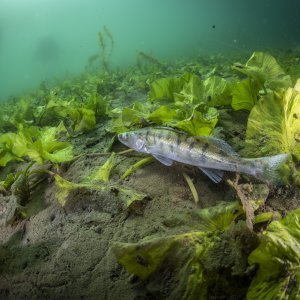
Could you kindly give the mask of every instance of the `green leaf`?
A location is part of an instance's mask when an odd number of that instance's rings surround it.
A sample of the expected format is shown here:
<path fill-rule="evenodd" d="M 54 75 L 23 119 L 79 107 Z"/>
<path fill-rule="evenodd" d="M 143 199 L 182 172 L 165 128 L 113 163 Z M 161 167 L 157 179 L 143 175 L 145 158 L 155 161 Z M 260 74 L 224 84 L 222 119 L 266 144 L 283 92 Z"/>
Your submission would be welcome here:
<path fill-rule="evenodd" d="M 3 134 L 0 138 L 0 145 L 3 144 L 0 148 L 0 164 L 6 165 L 10 160 L 22 160 L 21 157 L 29 156 L 32 160 L 42 164 L 46 160 L 54 163 L 58 163 L 71 160 L 73 158 L 72 147 L 69 143 L 57 141 L 56 135 L 58 135 L 63 129 L 62 125 L 57 127 L 48 127 L 39 129 L 36 127 L 20 128 L 18 133 L 9 133 Z"/>
<path fill-rule="evenodd" d="M 218 111 L 214 108 L 208 108 L 208 110 L 204 113 L 200 112 L 195 109 L 193 113 L 190 118 L 180 121 L 179 122 L 175 124 L 175 127 L 182 130 L 187 132 L 194 136 L 203 136 L 210 135 L 216 124 L 218 120 Z"/>
<path fill-rule="evenodd" d="M 217 76 L 213 76 L 206 79 L 203 84 L 204 86 L 204 91 L 200 98 L 201 100 L 206 102 L 209 106 L 228 106 L 231 104 L 231 100 L 232 86 L 228 81 L 223 78 Z"/>
<path fill-rule="evenodd" d="M 57 200 L 60 204 L 60 205 L 64 207 L 67 203 L 71 192 L 81 187 L 81 186 L 75 183 L 69 182 L 71 181 L 66 180 L 57 174 L 54 175 L 56 187 L 56 196 Z"/>
<path fill-rule="evenodd" d="M 5 149 L 9 151 L 14 155 L 17 157 L 22 157 L 26 155 L 27 147 L 31 140 L 28 140 L 26 136 L 22 133 L 22 131 L 17 132 L 19 133 L 13 133 L 9 132 L 2 135 L 1 135 L 0 139 L 0 143 L 3 144 Z"/>
<path fill-rule="evenodd" d="M 193 104 L 195 105 L 205 101 L 203 94 L 204 94 L 204 88 L 203 81 L 197 76 L 193 74 L 186 74 L 181 77 L 183 84 L 182 89 L 179 94 L 177 91 L 174 91 L 174 97 L 177 106 L 181 106 L 180 102 L 186 103 Z"/>
<path fill-rule="evenodd" d="M 66 142 L 54 142 L 56 143 L 51 146 L 51 150 L 47 150 L 47 147 L 43 152 L 43 159 L 49 161 L 53 163 L 57 163 L 66 162 L 72 160 L 74 156 L 73 155 L 73 146 Z"/>
<path fill-rule="evenodd" d="M 288 214 L 285 218 L 280 221 L 274 221 L 269 225 L 267 229 L 260 238 L 261 242 L 258 248 L 253 251 L 249 257 L 249 265 L 258 264 L 259 268 L 252 282 L 247 295 L 247 299 L 298 299 L 300 288 L 300 209 Z"/>
<path fill-rule="evenodd" d="M 245 74 L 251 78 L 257 81 L 260 87 L 260 88 L 267 87 L 274 89 L 286 88 L 291 86 L 291 81 L 290 76 L 287 76 L 277 62 L 274 57 L 267 53 L 259 52 L 254 52 L 250 58 L 245 65 L 237 64 L 234 65 L 233 68 L 234 69 Z"/>
<path fill-rule="evenodd" d="M 181 110 L 171 108 L 168 106 L 160 106 L 159 108 L 155 110 L 150 114 L 148 118 L 149 120 L 154 122 L 157 124 L 166 124 L 170 125 L 176 123 L 176 121 L 177 121 L 183 118 L 183 115 Z"/>
<path fill-rule="evenodd" d="M 231 105 L 234 110 L 239 110 L 244 109 L 250 111 L 252 108 L 256 103 L 258 99 L 259 91 L 259 84 L 255 81 L 249 78 L 238 82 L 237 82 L 232 92 L 232 101 Z"/>
<path fill-rule="evenodd" d="M 122 110 L 121 114 L 121 118 L 122 122 L 125 127 L 131 127 L 131 126 L 143 123 L 143 120 L 147 120 L 149 112 L 149 108 L 147 104 L 143 104 L 139 102 L 135 102 L 131 108 L 126 107 Z"/>
<path fill-rule="evenodd" d="M 107 193 L 111 193 L 112 196 L 115 195 L 119 201 L 120 206 L 124 209 L 128 209 L 133 211 L 138 214 L 142 213 L 141 212 L 141 205 L 144 200 L 148 199 L 147 195 L 141 192 L 123 186 L 119 186 L 115 184 L 109 185 L 102 183 L 94 183 L 89 182 L 85 179 L 79 183 L 74 183 L 67 180 L 63 178 L 57 174 L 54 175 L 56 187 L 56 197 L 58 202 L 64 207 L 70 202 L 76 200 L 73 193 L 78 194 L 79 191 L 86 190 L 91 194 L 99 192 L 104 192 L 107 197 Z"/>
<path fill-rule="evenodd" d="M 93 110 L 85 108 L 77 108 L 73 109 L 68 109 L 68 114 L 70 117 L 72 121 L 72 128 L 74 132 L 86 132 L 94 128 L 96 123 L 95 113 Z"/>
<path fill-rule="evenodd" d="M 246 134 L 246 152 L 250 155 L 256 157 L 270 155 L 274 155 L 280 153 L 290 153 L 294 155 L 299 162 L 300 160 L 300 93 L 296 90 L 292 88 L 288 88 L 285 92 L 279 93 L 270 93 L 262 98 L 253 108 L 249 116 Z"/>
<path fill-rule="evenodd" d="M 108 102 L 104 100 L 102 96 L 101 96 L 96 93 L 94 93 L 88 96 L 87 102 L 83 108 L 90 109 L 95 112 L 95 116 L 104 116 L 106 113 Z"/>
<path fill-rule="evenodd" d="M 33 160 L 41 164 L 46 160 L 47 160 L 53 163 L 57 163 L 69 161 L 73 158 L 72 147 L 69 143 L 57 141 L 56 136 L 64 129 L 60 126 L 58 127 L 47 127 L 39 129 L 35 136 L 37 141 L 35 141 L 27 147 L 27 155 Z M 24 129 L 23 131 L 25 134 L 32 129 L 28 129 Z"/>
<path fill-rule="evenodd" d="M 178 266 L 177 274 L 174 274 L 177 284 L 175 289 L 168 295 L 168 299 L 204 299 L 207 292 L 207 283 L 204 274 L 205 271 L 201 263 L 201 259 L 213 244 L 212 240 L 205 232 L 193 232 L 182 234 L 160 238 L 156 238 L 135 244 L 128 243 L 115 243 L 112 249 L 118 260 L 128 271 L 143 279 L 147 278 L 151 275 L 159 270 L 163 265 L 166 260 L 171 262 L 170 268 L 174 269 Z"/>
<path fill-rule="evenodd" d="M 116 154 L 113 152 L 111 155 L 101 167 L 97 170 L 87 177 L 87 181 L 101 181 L 106 183 L 109 182 L 109 178 L 111 171 L 114 166 L 116 162 Z"/>
<path fill-rule="evenodd" d="M 21 161 L 23 160 L 12 153 L 6 150 L 2 150 L 4 151 L 0 151 L 0 166 L 4 167 L 5 166 L 10 162 L 13 161 Z"/>
<path fill-rule="evenodd" d="M 243 209 L 239 202 L 221 202 L 217 205 L 212 207 L 206 208 L 192 212 L 191 214 L 195 216 L 199 219 L 199 230 L 206 231 L 222 231 L 228 228 L 232 223 L 235 219 L 243 213 Z"/>
<path fill-rule="evenodd" d="M 153 82 L 150 87 L 149 98 L 151 101 L 154 100 L 162 100 L 160 99 L 174 100 L 174 94 L 176 93 L 180 93 L 182 90 L 183 86 L 185 82 L 182 78 L 178 78 L 174 77 L 175 78 L 165 78 L 159 79 Z"/>
<path fill-rule="evenodd" d="M 148 283 L 156 283 L 158 289 L 165 285 L 165 274 L 172 274 L 172 277 L 176 284 L 170 288 L 165 299 L 207 299 L 208 286 L 214 286 L 219 279 L 218 269 L 216 264 L 214 273 L 208 271 L 206 261 L 213 258 L 228 249 L 220 241 L 220 236 L 225 231 L 233 224 L 235 219 L 242 213 L 241 206 L 236 202 L 232 203 L 223 203 L 212 208 L 192 212 L 186 218 L 186 223 L 184 228 L 190 228 L 192 231 L 184 232 L 180 231 L 178 234 L 161 237 L 147 237 L 143 240 L 137 243 L 114 243 L 112 249 L 118 260 L 127 270 L 142 279 L 147 279 Z M 220 269 L 224 269 L 222 260 Z M 231 239 L 231 234 L 227 236 Z M 239 253 L 237 248 L 235 253 Z M 236 265 L 240 262 L 235 261 Z M 227 268 L 230 269 L 228 264 Z"/>

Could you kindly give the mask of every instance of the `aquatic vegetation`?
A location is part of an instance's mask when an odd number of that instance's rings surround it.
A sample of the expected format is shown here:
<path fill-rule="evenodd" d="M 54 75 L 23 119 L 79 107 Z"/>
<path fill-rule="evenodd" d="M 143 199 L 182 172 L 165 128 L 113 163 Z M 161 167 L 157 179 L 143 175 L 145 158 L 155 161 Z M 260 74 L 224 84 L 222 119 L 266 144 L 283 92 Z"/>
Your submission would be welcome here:
<path fill-rule="evenodd" d="M 300 274 L 299 270 L 300 260 L 300 210 L 299 209 L 289 213 L 285 218 L 279 221 L 273 221 L 263 233 L 260 237 L 260 246 L 252 252 L 249 257 L 249 265 L 258 264 L 259 268 L 250 286 L 247 294 L 247 298 L 252 299 L 295 299 L 299 296 L 300 284 Z"/>
<path fill-rule="evenodd" d="M 154 71 L 152 67 L 159 69 L 163 69 L 162 70 L 166 68 L 166 66 L 153 56 L 142 51 L 137 51 L 136 57 L 137 61 L 137 65 L 141 73 L 149 73 L 150 71 Z"/>
<path fill-rule="evenodd" d="M 189 175 L 184 172 L 183 171 L 183 176 L 189 187 L 193 196 L 194 200 L 196 204 L 199 202 L 199 196 L 197 191 L 194 185 L 192 180 Z"/>
<path fill-rule="evenodd" d="M 242 210 L 238 203 L 223 203 L 211 208 L 193 211 L 188 221 L 191 227 L 192 232 L 162 237 L 148 237 L 137 243 L 114 243 L 113 250 L 118 260 L 127 270 L 146 282 L 146 287 L 151 293 L 151 287 L 157 285 L 165 288 L 164 283 L 164 275 L 167 271 L 171 272 L 176 280 L 176 286 L 171 286 L 166 296 L 167 299 L 172 299 L 176 296 L 182 299 L 198 299 L 200 295 L 205 298 L 208 294 L 212 295 L 219 285 L 224 295 L 232 296 L 235 291 L 239 297 L 243 295 L 250 299 L 263 297 L 269 299 L 284 297 L 288 299 L 293 299 L 294 295 L 298 295 L 299 287 L 299 241 L 300 235 L 299 210 L 292 212 L 281 221 L 273 221 L 259 237 L 261 242 L 259 243 L 255 233 L 248 232 L 243 221 L 234 224 L 234 220 L 241 216 Z M 259 268 L 253 280 L 250 271 L 252 264 L 259 264 Z M 262 215 L 264 221 L 269 221 L 271 216 Z M 235 286 L 236 279 L 244 285 Z M 198 223 L 194 226 L 193 219 L 197 219 Z M 250 267 L 247 263 L 248 254 Z M 154 293 L 160 293 L 155 289 Z M 247 241 L 245 245 L 242 241 Z"/>
<path fill-rule="evenodd" d="M 109 60 L 113 52 L 114 48 L 114 39 L 112 34 L 105 25 L 104 25 L 102 30 L 98 32 L 98 37 L 101 51 L 100 54 L 101 64 L 104 70 L 104 71 L 109 72 L 110 69 L 109 64 Z"/>
<path fill-rule="evenodd" d="M 17 133 L 10 132 L 2 134 L 0 137 L 0 153 L 1 157 L 0 164 L 2 166 L 6 166 L 8 162 L 14 160 L 23 161 L 25 157 L 29 157 L 29 159 L 43 165 L 44 161 L 49 161 L 53 163 L 59 163 L 73 159 L 71 143 L 57 141 L 57 137 L 62 131 L 64 127 L 58 126 L 60 127 L 50 127 L 40 128 L 34 127 L 20 128 Z"/>
<path fill-rule="evenodd" d="M 4 216 L 0 216 L 4 224 L 14 224 L 20 220 L 28 218 L 32 215 L 36 213 L 37 209 L 35 205 L 31 205 L 31 194 L 35 187 L 45 180 L 46 169 L 33 167 L 34 161 L 25 166 L 22 170 L 15 173 L 9 173 L 4 180 L 0 182 L 0 189 L 1 193 L 8 195 L 9 193 L 11 196 L 9 201 L 6 205 L 6 210 Z"/>
<path fill-rule="evenodd" d="M 278 153 L 290 153 L 294 156 L 296 160 L 300 161 L 300 146 L 299 142 L 300 138 L 300 118 L 299 114 L 300 108 L 300 93 L 296 90 L 292 88 L 288 88 L 288 89 L 280 93 L 273 92 L 266 95 L 253 107 L 249 116 L 246 134 L 246 150 L 256 156 L 268 155 Z"/>
<path fill-rule="evenodd" d="M 114 151 L 104 164 L 97 170 L 92 174 L 87 177 L 86 181 L 93 181 L 97 180 L 101 181 L 105 183 L 109 182 L 109 179 L 110 173 L 112 169 L 116 162 L 116 155 Z"/>
<path fill-rule="evenodd" d="M 218 112 L 216 108 L 210 106 L 206 103 L 202 101 L 202 94 L 200 94 L 201 88 L 197 84 L 201 80 L 195 75 L 187 74 L 179 78 L 165 78 L 155 81 L 150 88 L 148 103 L 144 104 L 138 103 L 134 103 L 132 107 L 127 107 L 113 111 L 114 125 L 113 130 L 120 132 L 124 131 L 129 128 L 141 126 L 144 123 L 168 126 L 184 130 L 193 135 L 209 135 L 214 128 L 218 120 Z M 214 80 L 211 84 L 215 84 Z"/>
<path fill-rule="evenodd" d="M 283 70 L 276 61 L 274 57 L 267 53 L 261 52 L 254 52 L 250 58 L 245 65 L 235 63 L 232 68 L 246 75 L 253 80 L 256 81 L 260 89 L 263 89 L 265 93 L 267 93 L 267 89 L 278 90 L 278 89 L 290 87 L 292 83 L 290 76 L 285 74 Z"/>
<path fill-rule="evenodd" d="M 94 128 L 96 123 L 96 116 L 102 116 L 105 114 L 106 104 L 100 96 L 98 97 L 93 94 L 87 96 L 85 103 L 81 103 L 73 98 L 71 100 L 67 101 L 57 96 L 52 93 L 50 98 L 47 104 L 34 113 L 38 121 L 38 124 L 47 124 L 49 123 L 63 121 L 70 134 L 80 134 L 88 131 Z"/>
<path fill-rule="evenodd" d="M 259 98 L 259 92 L 260 88 L 258 82 L 248 78 L 236 83 L 234 88 L 232 92 L 232 108 L 235 110 L 246 110 L 251 111 L 251 110 L 258 100 Z"/>
<path fill-rule="evenodd" d="M 59 175 L 52 172 L 48 173 L 53 176 L 55 180 L 56 190 L 56 196 L 57 200 L 61 205 L 62 207 L 76 205 L 76 200 L 78 200 L 78 196 L 74 196 L 78 194 L 80 199 L 80 193 L 87 195 L 91 195 L 96 194 L 100 192 L 107 197 L 110 195 L 110 197 L 116 197 L 120 207 L 124 210 L 129 210 L 134 212 L 140 214 L 141 207 L 144 200 L 148 199 L 147 195 L 143 193 L 130 188 L 124 187 L 117 184 L 113 184 L 101 183 L 98 178 L 91 181 L 86 180 L 91 177 L 85 179 L 78 183 L 71 182 L 63 178 Z"/>
<path fill-rule="evenodd" d="M 120 178 L 120 179 L 124 179 L 130 175 L 138 169 L 151 163 L 155 160 L 154 159 L 153 157 L 147 157 L 140 160 L 134 164 L 124 172 Z"/>
<path fill-rule="evenodd" d="M 118 260 L 127 270 L 143 280 L 147 280 L 150 284 L 146 286 L 151 292 L 151 282 L 154 283 L 152 286 L 158 285 L 156 289 L 155 293 L 162 296 L 162 285 L 166 289 L 164 284 L 166 272 L 171 273 L 176 283 L 171 285 L 164 295 L 165 299 L 193 299 L 206 298 L 214 285 L 225 285 L 229 290 L 224 289 L 224 295 L 229 294 L 232 289 L 233 279 L 238 273 L 241 277 L 246 270 L 247 252 L 257 244 L 255 237 L 250 233 L 248 249 L 247 251 L 237 239 L 234 251 L 228 243 L 234 243 L 229 234 L 226 239 L 228 244 L 220 242 L 225 238 L 225 233 L 230 231 L 236 226 L 242 225 L 233 225 L 235 219 L 241 215 L 242 211 L 238 203 L 222 203 L 213 208 L 194 211 L 192 216 L 186 217 L 185 222 L 192 224 L 191 231 L 163 237 L 148 237 L 144 240 L 137 243 L 115 243 L 112 249 Z M 226 250 L 228 254 L 227 259 L 218 260 L 221 252 Z M 227 275 L 222 277 L 222 283 L 218 283 L 220 278 L 218 274 L 220 272 Z M 235 229 L 244 231 L 246 235 L 247 229 Z M 209 263 L 214 260 L 214 267 Z M 239 265 L 239 269 L 234 267 Z M 239 291 L 241 295 L 244 291 Z"/>
<path fill-rule="evenodd" d="M 245 65 L 237 63 L 233 65 L 233 69 L 248 76 L 248 78 L 237 82 L 232 92 L 233 95 L 232 100 L 232 107 L 236 110 L 245 109 L 250 111 L 252 108 L 258 101 L 260 97 L 260 89 L 266 95 L 270 89 L 274 91 L 290 87 L 292 83 L 290 76 L 286 74 L 276 61 L 274 57 L 267 53 L 259 52 L 254 52 Z"/>
<path fill-rule="evenodd" d="M 149 195 L 142 189 L 132 186 L 139 176 L 129 177 L 137 170 L 153 162 L 153 157 L 145 157 L 131 153 L 127 159 L 121 159 L 120 144 L 114 143 L 116 134 L 145 127 L 166 126 L 184 131 L 193 136 L 215 136 L 225 140 L 244 157 L 257 157 L 274 155 L 280 153 L 290 153 L 292 159 L 279 170 L 284 182 L 291 185 L 294 191 L 300 183 L 299 162 L 300 158 L 299 135 L 300 88 L 298 82 L 294 87 L 292 82 L 299 77 L 294 69 L 293 74 L 284 71 L 291 67 L 286 56 L 277 58 L 283 63 L 281 67 L 271 55 L 255 51 L 248 61 L 244 56 L 228 57 L 214 55 L 209 58 L 200 57 L 190 61 L 180 61 L 170 64 L 162 63 L 154 57 L 143 52 L 137 54 L 138 66 L 125 72 L 113 71 L 110 61 L 114 46 L 114 38 L 105 26 L 99 34 L 100 53 L 91 59 L 91 64 L 102 63 L 102 73 L 98 65 L 95 74 L 86 72 L 77 78 L 68 78 L 50 88 L 44 84 L 36 91 L 6 103 L 0 111 L 0 163 L 1 173 L 0 192 L 10 208 L 0 216 L 3 224 L 16 224 L 19 220 L 31 217 L 37 210 L 32 202 L 37 187 L 44 189 L 42 183 L 47 178 L 47 186 L 55 187 L 55 196 L 65 212 L 69 213 L 83 201 L 83 207 L 94 207 L 105 212 L 105 201 L 116 204 L 113 215 L 123 211 L 139 214 L 141 220 Z M 220 189 L 226 199 L 235 197 L 235 202 L 221 202 L 216 198 L 217 205 L 202 209 L 197 208 L 213 204 L 201 202 L 203 195 L 212 188 L 195 178 L 191 168 L 180 177 L 180 188 L 184 188 L 186 194 L 192 193 L 197 209 L 190 209 L 188 213 L 178 213 L 178 222 L 169 227 L 162 223 L 163 228 L 135 243 L 129 243 L 130 235 L 124 237 L 125 242 L 114 243 L 112 248 L 120 264 L 137 277 L 149 295 L 166 299 L 196 299 L 208 297 L 243 298 L 292 298 L 299 290 L 298 266 L 299 262 L 299 210 L 288 213 L 291 208 L 283 209 L 271 203 L 275 193 L 284 193 L 287 187 L 276 189 L 263 184 L 258 184 L 251 178 L 238 176 L 236 180 L 229 176 Z M 98 165 L 93 157 L 107 157 Z M 233 61 L 246 61 L 246 64 L 235 64 L 231 67 Z M 280 213 L 287 215 L 282 221 Z M 142 174 L 148 174 L 146 167 Z"/>
<path fill-rule="evenodd" d="M 253 224 L 256 219 L 257 222 L 257 219 L 254 212 L 264 205 L 267 198 L 269 194 L 269 187 L 265 184 L 239 184 L 238 182 L 240 178 L 238 175 L 235 181 L 227 180 L 230 186 L 236 191 L 237 195 L 240 200 L 244 210 L 245 214 L 247 227 L 251 230 L 253 230 Z"/>

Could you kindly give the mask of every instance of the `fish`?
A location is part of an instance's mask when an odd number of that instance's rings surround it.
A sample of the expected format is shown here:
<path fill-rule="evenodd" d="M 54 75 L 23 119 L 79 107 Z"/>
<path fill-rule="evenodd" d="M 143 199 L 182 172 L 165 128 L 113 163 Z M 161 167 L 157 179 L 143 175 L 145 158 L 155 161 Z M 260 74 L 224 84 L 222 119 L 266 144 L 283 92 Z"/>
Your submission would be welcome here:
<path fill-rule="evenodd" d="M 257 158 L 243 158 L 227 143 L 223 140 L 212 136 L 191 136 L 184 132 L 168 127 L 146 127 L 134 131 L 130 131 L 118 134 L 119 141 L 128 147 L 140 152 L 149 154 L 166 166 L 171 166 L 174 161 L 198 167 L 204 173 L 215 183 L 219 183 L 222 179 L 225 171 L 248 174 L 262 181 L 272 185 L 280 185 L 281 180 L 278 168 L 288 160 L 289 154 L 285 153 Z"/>

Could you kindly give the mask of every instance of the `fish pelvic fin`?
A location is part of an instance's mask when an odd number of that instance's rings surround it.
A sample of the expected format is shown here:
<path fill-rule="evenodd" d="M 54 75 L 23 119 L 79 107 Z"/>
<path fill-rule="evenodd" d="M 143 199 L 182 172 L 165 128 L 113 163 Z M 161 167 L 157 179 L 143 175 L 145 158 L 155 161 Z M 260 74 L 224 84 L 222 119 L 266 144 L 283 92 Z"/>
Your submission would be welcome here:
<path fill-rule="evenodd" d="M 284 184 L 280 172 L 280 167 L 287 161 L 290 156 L 289 154 L 285 153 L 284 154 L 280 154 L 272 156 L 265 157 L 253 159 L 248 159 L 246 160 L 254 162 L 254 172 L 252 175 L 256 177 L 256 178 L 265 182 L 272 185 L 282 185 Z"/>
<path fill-rule="evenodd" d="M 163 164 L 167 166 L 171 166 L 173 164 L 173 160 L 169 158 L 162 156 L 163 155 L 152 154 L 152 156 Z"/>
<path fill-rule="evenodd" d="M 218 183 L 222 180 L 224 173 L 222 170 L 212 169 L 201 167 L 199 167 L 200 170 L 211 179 L 214 183 Z"/>

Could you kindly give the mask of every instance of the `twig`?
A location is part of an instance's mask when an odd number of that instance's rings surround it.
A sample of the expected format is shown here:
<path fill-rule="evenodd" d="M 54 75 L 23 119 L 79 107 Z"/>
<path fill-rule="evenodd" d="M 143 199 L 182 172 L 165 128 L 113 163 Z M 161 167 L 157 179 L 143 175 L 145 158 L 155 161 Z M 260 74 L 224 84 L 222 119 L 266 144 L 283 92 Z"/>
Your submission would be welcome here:
<path fill-rule="evenodd" d="M 243 206 L 243 209 L 246 215 L 246 221 L 247 227 L 251 230 L 253 230 L 254 215 L 254 211 L 249 199 L 245 194 L 241 185 L 238 184 L 239 179 L 240 177 L 238 173 L 237 176 L 234 182 L 228 179 L 227 181 L 230 186 L 234 188 Z"/>
<path fill-rule="evenodd" d="M 104 152 L 100 153 L 84 153 L 76 156 L 71 160 L 67 162 L 73 162 L 78 159 L 85 156 L 93 157 L 100 156 L 108 156 L 112 154 L 112 152 Z M 118 155 L 123 155 L 134 151 L 134 149 L 128 149 L 115 153 Z"/>

